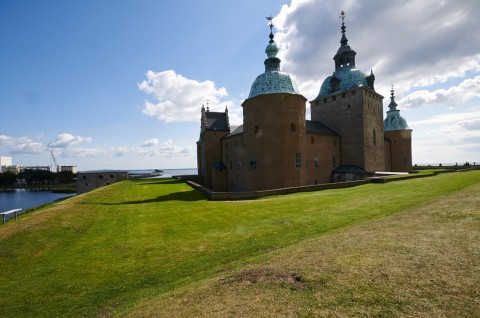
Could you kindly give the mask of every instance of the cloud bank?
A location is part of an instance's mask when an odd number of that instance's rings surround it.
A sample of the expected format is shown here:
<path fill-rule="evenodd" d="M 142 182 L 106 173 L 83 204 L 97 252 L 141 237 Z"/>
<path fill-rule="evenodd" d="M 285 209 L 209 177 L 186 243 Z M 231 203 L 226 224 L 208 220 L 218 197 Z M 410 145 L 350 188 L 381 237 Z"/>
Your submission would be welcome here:
<path fill-rule="evenodd" d="M 222 87 L 218 88 L 213 81 L 208 80 L 200 81 L 189 79 L 171 70 L 156 72 L 150 70 L 146 74 L 147 79 L 138 84 L 139 89 L 145 93 L 153 97 L 153 101 L 145 101 L 143 112 L 146 116 L 156 117 L 158 120 L 167 122 L 180 121 L 190 121 L 199 120 L 201 106 L 208 101 L 212 106 L 227 102 L 223 99 L 228 96 L 226 88 Z"/>

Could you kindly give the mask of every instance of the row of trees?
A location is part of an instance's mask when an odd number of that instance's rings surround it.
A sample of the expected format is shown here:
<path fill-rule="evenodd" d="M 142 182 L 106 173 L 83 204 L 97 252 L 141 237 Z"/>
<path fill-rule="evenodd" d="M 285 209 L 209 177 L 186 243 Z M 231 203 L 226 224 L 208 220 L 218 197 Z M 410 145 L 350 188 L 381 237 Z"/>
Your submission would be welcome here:
<path fill-rule="evenodd" d="M 24 182 L 28 185 L 32 185 L 39 184 L 37 185 L 54 184 L 66 184 L 74 182 L 76 175 L 69 171 L 59 172 L 55 173 L 50 171 L 28 169 L 21 172 L 17 175 L 11 172 L 0 173 L 0 187 L 10 187 L 14 186 L 17 182 Z"/>

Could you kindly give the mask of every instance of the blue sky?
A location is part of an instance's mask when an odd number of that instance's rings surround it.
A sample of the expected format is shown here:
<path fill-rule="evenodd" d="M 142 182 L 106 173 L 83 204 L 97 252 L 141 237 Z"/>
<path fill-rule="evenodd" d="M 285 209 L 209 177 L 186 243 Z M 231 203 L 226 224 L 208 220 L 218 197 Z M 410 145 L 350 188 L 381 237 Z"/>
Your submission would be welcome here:
<path fill-rule="evenodd" d="M 105 169 L 184 168 L 196 166 L 196 143 L 200 128 L 200 108 L 209 100 L 210 109 L 221 111 L 228 105 L 233 125 L 241 122 L 241 105 L 257 75 L 263 72 L 264 49 L 268 42 L 267 15 L 272 14 L 276 28 L 275 41 L 281 48 L 282 70 L 288 72 L 296 81 L 301 93 L 310 100 L 317 96 L 322 81 L 334 71 L 333 57 L 339 46 L 340 34 L 339 12 L 345 9 L 348 42 L 357 53 L 356 66 L 365 73 L 374 70 L 376 90 L 385 97 L 383 111 L 387 110 L 391 85 L 395 85 L 396 99 L 402 114 L 413 130 L 413 163 L 480 162 L 480 27 L 480 4 L 477 0 L 417 1 L 343 0 L 291 1 L 150 1 L 142 0 L 28 1 L 0 0 L 0 155 L 13 157 L 14 165 L 51 165 L 50 149 L 61 165 L 77 165 L 80 170 Z"/>

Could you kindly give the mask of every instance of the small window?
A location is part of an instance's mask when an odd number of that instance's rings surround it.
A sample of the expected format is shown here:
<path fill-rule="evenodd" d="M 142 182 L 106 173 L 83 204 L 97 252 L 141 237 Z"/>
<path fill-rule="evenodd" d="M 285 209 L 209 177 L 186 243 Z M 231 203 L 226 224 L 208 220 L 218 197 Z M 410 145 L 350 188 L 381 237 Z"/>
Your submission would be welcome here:
<path fill-rule="evenodd" d="M 315 168 L 318 168 L 319 166 L 319 158 L 317 157 L 314 158 Z"/>
<path fill-rule="evenodd" d="M 256 157 L 255 155 L 251 157 L 250 162 L 250 170 L 254 171 L 255 169 L 256 171 Z"/>
<path fill-rule="evenodd" d="M 314 137 L 311 137 L 311 144 L 314 144 Z"/>
<path fill-rule="evenodd" d="M 354 89 L 352 92 L 352 96 L 355 96 L 356 95 L 356 91 Z"/>
<path fill-rule="evenodd" d="M 342 93 L 342 98 L 345 98 L 346 94 L 344 93 Z"/>
<path fill-rule="evenodd" d="M 259 127 L 257 124 L 254 128 L 254 132 L 256 135 L 259 131 Z"/>
<path fill-rule="evenodd" d="M 242 161 L 240 160 L 238 161 L 237 162 L 237 170 L 241 170 L 242 166 Z"/>
<path fill-rule="evenodd" d="M 301 155 L 300 153 L 296 153 L 295 158 L 295 166 L 297 169 L 301 168 Z"/>
<path fill-rule="evenodd" d="M 336 100 L 336 96 L 333 96 L 333 101 L 335 101 Z"/>
<path fill-rule="evenodd" d="M 352 108 L 351 107 L 349 103 L 348 105 L 348 109 Z"/>
<path fill-rule="evenodd" d="M 229 163 L 229 169 L 232 170 L 233 170 L 233 165 L 231 160 Z"/>
<path fill-rule="evenodd" d="M 99 179 L 103 179 L 105 177 L 103 175 L 99 175 L 98 177 Z"/>
<path fill-rule="evenodd" d="M 294 132 L 296 131 L 296 126 L 293 122 L 291 125 L 291 131 Z"/>
<path fill-rule="evenodd" d="M 112 174 L 111 173 L 110 178 L 114 178 L 116 177 Z"/>
<path fill-rule="evenodd" d="M 315 104 L 318 106 L 319 104 L 318 100 L 314 102 L 316 103 Z"/>
<path fill-rule="evenodd" d="M 327 100 L 329 99 L 325 98 L 324 99 L 324 103 L 327 103 Z"/>
<path fill-rule="evenodd" d="M 88 183 L 85 183 L 86 188 L 88 185 Z"/>
<path fill-rule="evenodd" d="M 82 179 L 85 180 L 87 179 L 86 176 L 83 176 Z"/>
<path fill-rule="evenodd" d="M 373 145 L 376 145 L 376 131 L 377 130 L 373 129 Z"/>

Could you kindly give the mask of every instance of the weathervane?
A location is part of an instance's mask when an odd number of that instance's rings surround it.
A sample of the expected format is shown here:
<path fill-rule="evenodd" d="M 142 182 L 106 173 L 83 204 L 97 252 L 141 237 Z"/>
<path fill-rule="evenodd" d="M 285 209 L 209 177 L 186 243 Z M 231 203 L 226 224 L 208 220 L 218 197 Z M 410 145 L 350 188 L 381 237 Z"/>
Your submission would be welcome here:
<path fill-rule="evenodd" d="M 345 12 L 342 10 L 339 17 L 342 19 L 342 23 L 344 23 L 345 16 Z"/>
<path fill-rule="evenodd" d="M 270 13 L 270 16 L 265 18 L 269 21 L 269 25 L 271 32 L 269 36 L 270 38 L 270 43 L 271 43 L 275 42 L 273 40 L 274 35 L 273 37 L 273 26 L 274 26 L 272 21 L 273 19 L 272 15 Z"/>

